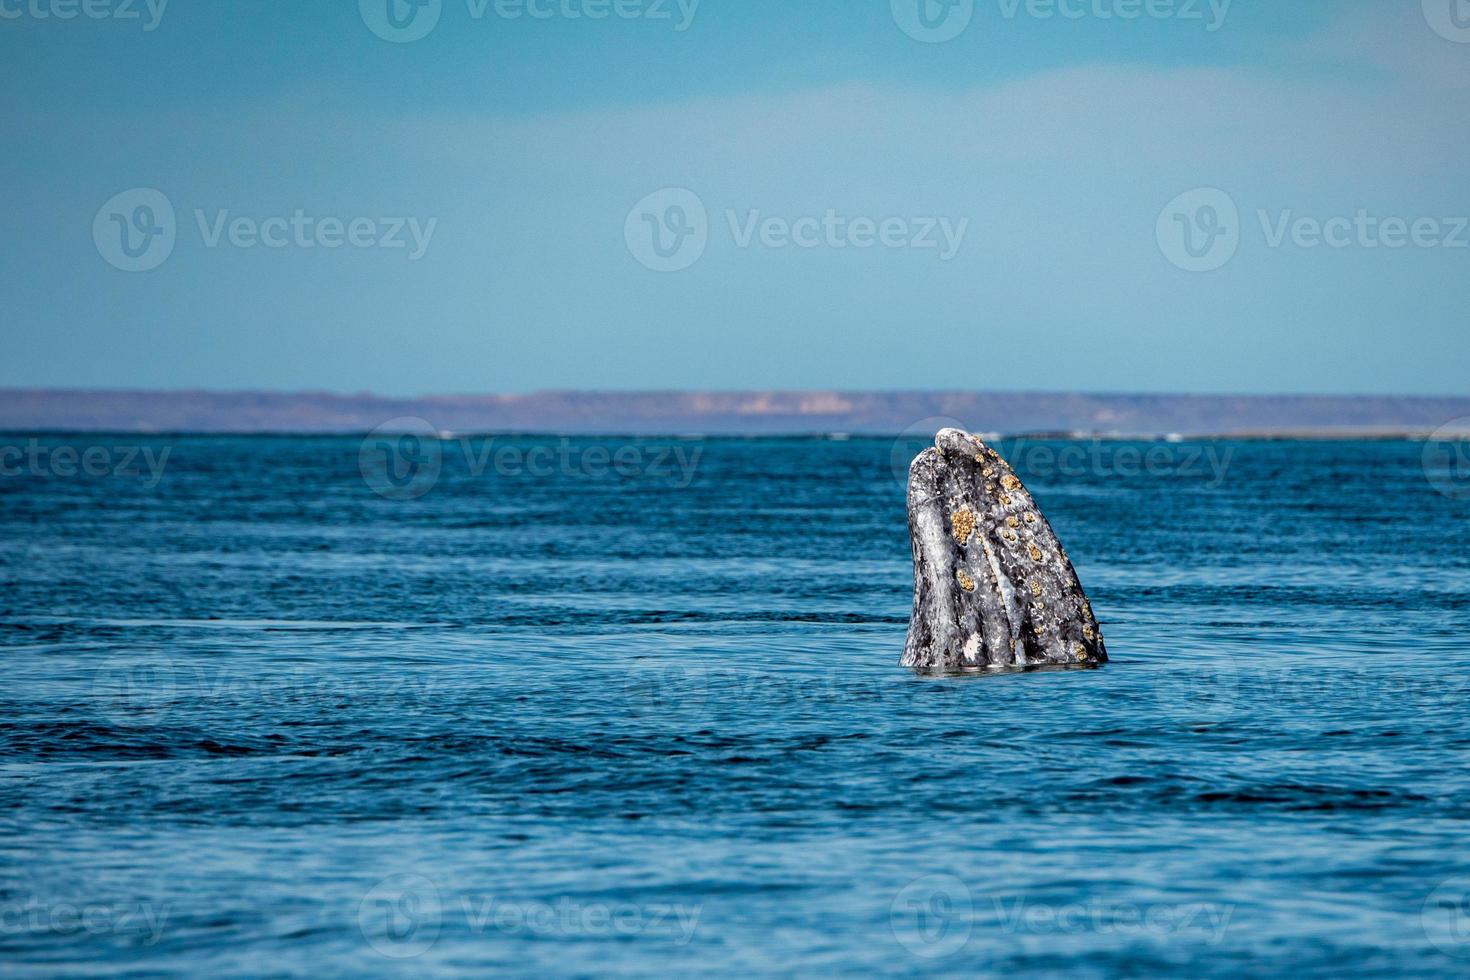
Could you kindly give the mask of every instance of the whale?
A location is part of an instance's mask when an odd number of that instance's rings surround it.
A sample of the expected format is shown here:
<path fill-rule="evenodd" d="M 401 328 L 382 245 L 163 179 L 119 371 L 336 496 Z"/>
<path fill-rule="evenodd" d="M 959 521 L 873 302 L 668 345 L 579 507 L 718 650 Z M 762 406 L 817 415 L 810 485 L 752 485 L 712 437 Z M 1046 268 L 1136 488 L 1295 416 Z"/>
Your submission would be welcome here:
<path fill-rule="evenodd" d="M 901 665 L 922 673 L 989 671 L 1052 666 L 1091 667 L 1108 662 L 1104 641 L 1090 603 L 1068 557 L 1051 526 L 1009 463 L 982 439 L 960 429 L 946 428 L 911 462 L 907 486 L 907 511 L 914 571 L 913 605 Z"/>

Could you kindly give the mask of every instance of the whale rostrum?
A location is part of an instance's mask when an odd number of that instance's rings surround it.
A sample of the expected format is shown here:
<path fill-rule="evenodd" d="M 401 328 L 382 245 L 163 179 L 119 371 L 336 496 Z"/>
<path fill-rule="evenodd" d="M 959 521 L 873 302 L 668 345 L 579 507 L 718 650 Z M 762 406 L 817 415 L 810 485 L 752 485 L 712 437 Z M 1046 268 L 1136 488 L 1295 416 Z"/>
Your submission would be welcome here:
<path fill-rule="evenodd" d="M 1008 463 L 996 451 L 971 434 L 952 428 L 939 431 L 933 448 L 926 448 L 914 460 L 909 471 L 907 506 L 914 567 L 914 600 L 902 664 L 925 673 L 1054 665 L 1090 665 L 1107 662 L 1102 636 L 1074 569 L 1045 517 Z"/>

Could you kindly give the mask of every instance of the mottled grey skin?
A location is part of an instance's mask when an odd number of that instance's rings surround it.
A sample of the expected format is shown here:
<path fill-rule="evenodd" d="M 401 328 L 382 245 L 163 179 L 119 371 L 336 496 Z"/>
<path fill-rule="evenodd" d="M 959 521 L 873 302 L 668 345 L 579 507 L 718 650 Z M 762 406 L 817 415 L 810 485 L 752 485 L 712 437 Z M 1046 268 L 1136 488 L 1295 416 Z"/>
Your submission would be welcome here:
<path fill-rule="evenodd" d="M 1108 660 L 1101 634 L 1073 568 L 1051 528 L 1009 465 L 981 440 L 958 429 L 944 429 L 937 434 L 934 447 L 919 453 L 910 467 L 907 504 L 915 574 L 914 604 L 902 665 L 930 673 L 1052 665 L 1096 665 Z"/>

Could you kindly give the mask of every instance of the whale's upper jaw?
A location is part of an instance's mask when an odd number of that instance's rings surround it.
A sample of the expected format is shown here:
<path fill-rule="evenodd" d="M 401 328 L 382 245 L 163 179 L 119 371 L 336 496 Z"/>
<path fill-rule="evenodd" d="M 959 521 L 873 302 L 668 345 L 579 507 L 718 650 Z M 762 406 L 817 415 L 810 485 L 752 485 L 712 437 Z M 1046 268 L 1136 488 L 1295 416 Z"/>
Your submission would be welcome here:
<path fill-rule="evenodd" d="M 1096 620 L 1068 558 L 1028 491 L 1005 460 L 976 436 L 958 429 L 941 429 L 933 447 L 922 451 L 911 464 L 907 500 L 915 574 L 913 611 L 902 664 L 925 672 L 1029 667 L 1045 665 L 1091 665 L 1106 662 L 1107 655 Z"/>

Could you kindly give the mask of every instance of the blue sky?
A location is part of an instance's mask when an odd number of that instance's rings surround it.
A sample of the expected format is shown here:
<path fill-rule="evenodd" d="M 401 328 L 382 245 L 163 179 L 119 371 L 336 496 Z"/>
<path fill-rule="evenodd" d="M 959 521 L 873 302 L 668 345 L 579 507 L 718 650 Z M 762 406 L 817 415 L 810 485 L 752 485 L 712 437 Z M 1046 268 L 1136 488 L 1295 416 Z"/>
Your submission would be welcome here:
<path fill-rule="evenodd" d="M 420 10 L 394 0 L 399 33 L 385 20 L 389 0 L 263 5 L 149 0 L 0 0 L 0 171 L 9 204 L 0 243 L 4 385 L 370 390 L 392 394 L 586 388 L 932 388 L 1093 391 L 1470 393 L 1470 125 L 1470 3 L 1465 0 L 1030 0 L 962 0 L 951 10 L 932 0 L 444 0 Z M 920 2 L 947 41 L 911 37 Z M 142 258 L 119 251 L 125 232 Z"/>

